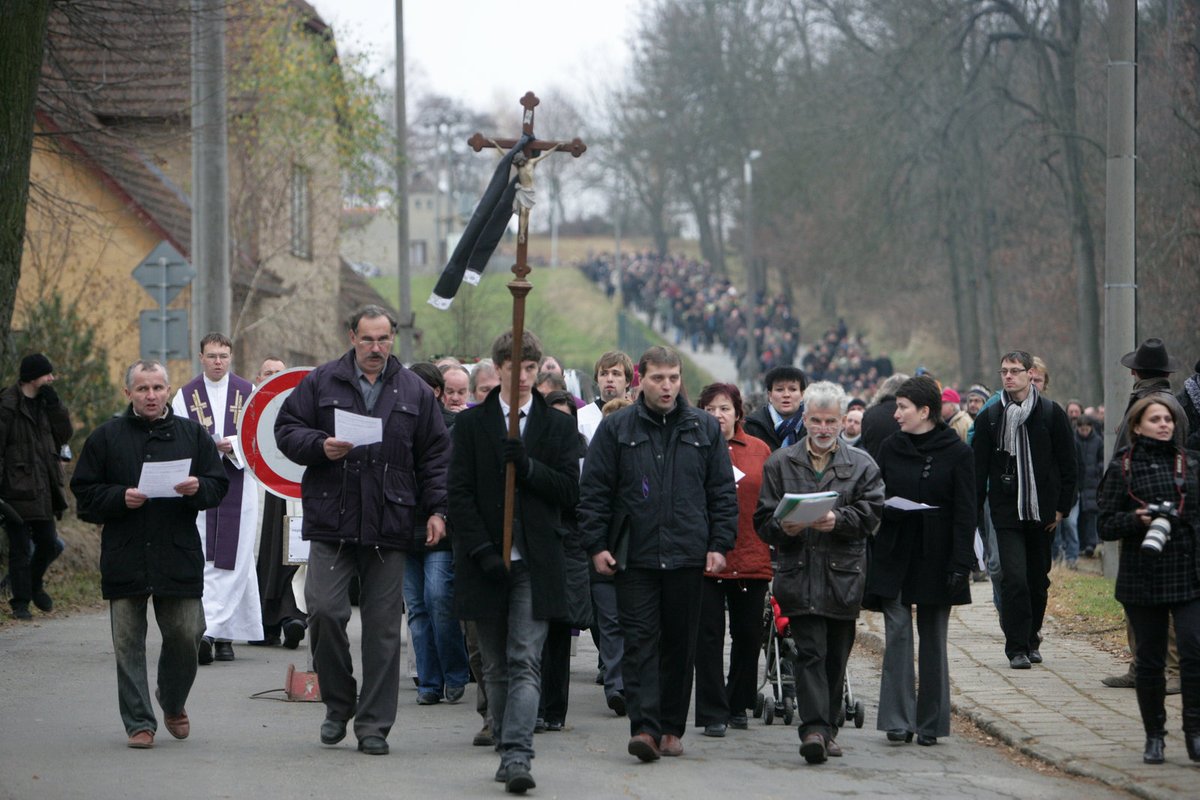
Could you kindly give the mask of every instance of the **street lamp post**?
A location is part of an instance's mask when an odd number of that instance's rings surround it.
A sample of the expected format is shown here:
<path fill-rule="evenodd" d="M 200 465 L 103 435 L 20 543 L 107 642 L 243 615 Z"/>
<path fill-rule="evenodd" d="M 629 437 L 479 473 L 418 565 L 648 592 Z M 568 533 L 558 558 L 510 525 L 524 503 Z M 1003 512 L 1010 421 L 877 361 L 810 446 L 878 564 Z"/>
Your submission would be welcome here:
<path fill-rule="evenodd" d="M 744 271 L 746 280 L 747 300 L 744 306 L 744 321 L 746 329 L 746 365 L 742 370 L 752 385 L 757 372 L 759 356 L 753 329 L 754 317 L 754 303 L 759 291 L 757 270 L 754 261 L 753 186 L 753 162 L 763 155 L 760 150 L 751 150 L 745 156 L 743 173 L 745 192 L 745 199 L 743 212 L 745 240 L 744 245 Z M 754 387 L 750 384 L 747 388 L 752 391 Z"/>

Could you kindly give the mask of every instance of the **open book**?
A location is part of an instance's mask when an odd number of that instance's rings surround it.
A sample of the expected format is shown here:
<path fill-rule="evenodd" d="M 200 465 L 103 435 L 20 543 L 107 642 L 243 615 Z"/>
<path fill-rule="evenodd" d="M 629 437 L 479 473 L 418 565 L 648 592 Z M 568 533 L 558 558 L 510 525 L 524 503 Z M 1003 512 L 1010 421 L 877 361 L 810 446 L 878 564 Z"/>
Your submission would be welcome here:
<path fill-rule="evenodd" d="M 833 508 L 839 496 L 838 492 L 816 492 L 814 493 L 786 493 L 780 501 L 774 513 L 774 518 L 780 522 L 791 522 L 805 525 L 810 524 L 821 518 Z"/>

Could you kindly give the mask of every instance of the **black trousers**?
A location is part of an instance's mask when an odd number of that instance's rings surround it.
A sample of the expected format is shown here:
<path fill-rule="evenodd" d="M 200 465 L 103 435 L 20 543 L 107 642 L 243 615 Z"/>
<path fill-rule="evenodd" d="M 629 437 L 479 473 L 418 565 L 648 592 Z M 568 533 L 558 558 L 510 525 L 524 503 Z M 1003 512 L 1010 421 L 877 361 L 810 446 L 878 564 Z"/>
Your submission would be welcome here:
<path fill-rule="evenodd" d="M 565 722 L 568 706 L 570 679 L 570 671 L 571 625 L 566 622 L 549 622 L 548 634 L 542 649 L 540 706 L 538 716 L 548 722 Z"/>
<path fill-rule="evenodd" d="M 682 737 L 685 731 L 691 695 L 703 578 L 703 568 L 667 570 L 631 568 L 617 574 L 615 582 L 625 648 L 621 663 L 631 734 L 646 733 L 658 741 L 664 733 Z"/>
<path fill-rule="evenodd" d="M 12 525 L 9 529 L 9 575 L 12 594 L 11 605 L 15 608 L 19 606 L 27 607 L 35 594 L 43 589 L 43 577 L 48 567 L 58 555 L 56 526 L 53 519 L 25 521 L 23 525 Z"/>
<path fill-rule="evenodd" d="M 1167 656 L 1169 629 L 1173 617 L 1179 653 L 1181 679 L 1189 683 L 1200 683 L 1200 598 L 1168 605 L 1143 606 L 1124 604 L 1126 615 L 1136 635 L 1135 678 L 1139 686 L 1149 686 L 1163 683 Z"/>
<path fill-rule="evenodd" d="M 842 703 L 846 666 L 855 638 L 855 619 L 846 620 L 814 615 L 800 615 L 790 617 L 790 627 L 797 651 L 794 661 L 794 673 L 799 734 L 801 738 L 811 733 L 820 733 L 828 740 L 835 738 L 837 733 L 836 720 Z"/>
<path fill-rule="evenodd" d="M 1001 626 L 1005 635 L 1005 652 L 1009 658 L 1038 648 L 1041 640 L 1040 634 L 1047 602 L 1053 531 L 1045 531 L 1045 523 L 1038 522 L 996 524 L 997 546 L 1001 568 Z"/>
<path fill-rule="evenodd" d="M 764 601 L 768 580 L 719 580 L 707 578 L 703 582 L 699 626 L 695 662 L 696 688 L 695 724 L 701 728 L 710 724 L 727 722 L 731 714 L 742 714 L 754 706 L 758 680 L 758 665 L 763 639 Z M 728 609 L 731 642 L 729 671 L 727 677 L 723 670 L 726 613 Z"/>

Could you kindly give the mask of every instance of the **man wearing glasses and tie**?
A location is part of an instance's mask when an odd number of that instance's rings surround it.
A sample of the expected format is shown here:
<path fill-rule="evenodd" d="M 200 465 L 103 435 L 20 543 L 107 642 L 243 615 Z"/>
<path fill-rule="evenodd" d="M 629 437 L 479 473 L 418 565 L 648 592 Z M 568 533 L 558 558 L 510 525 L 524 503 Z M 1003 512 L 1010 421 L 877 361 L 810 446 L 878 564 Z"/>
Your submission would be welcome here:
<path fill-rule="evenodd" d="M 404 565 L 407 551 L 437 544 L 446 535 L 447 488 L 450 442 L 438 402 L 428 384 L 389 354 L 398 322 L 383 307 L 368 305 L 355 312 L 348 321 L 351 348 L 346 354 L 311 371 L 284 402 L 274 427 L 278 446 L 287 457 L 306 468 L 301 485 L 304 539 L 311 543 L 305 595 L 313 660 L 327 714 L 319 735 L 324 745 L 335 745 L 344 738 L 352 717 L 359 750 L 370 755 L 388 754 L 387 737 L 395 721 L 398 699 Z M 355 575 L 359 578 L 362 633 L 361 687 L 355 679 L 346 628 L 351 615 L 348 586 Z"/>

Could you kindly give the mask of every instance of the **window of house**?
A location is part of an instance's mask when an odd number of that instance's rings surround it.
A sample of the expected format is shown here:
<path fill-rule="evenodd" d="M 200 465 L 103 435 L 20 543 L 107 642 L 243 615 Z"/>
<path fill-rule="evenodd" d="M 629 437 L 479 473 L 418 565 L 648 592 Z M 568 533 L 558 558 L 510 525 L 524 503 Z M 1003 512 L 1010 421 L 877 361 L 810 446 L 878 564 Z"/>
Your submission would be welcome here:
<path fill-rule="evenodd" d="M 427 246 L 425 240 L 415 240 L 410 242 L 410 246 L 409 261 L 411 266 L 425 266 L 427 263 Z"/>
<path fill-rule="evenodd" d="M 310 173 L 308 169 L 299 165 L 293 165 L 290 190 L 291 216 L 291 253 L 299 258 L 312 259 L 312 254 Z"/>

